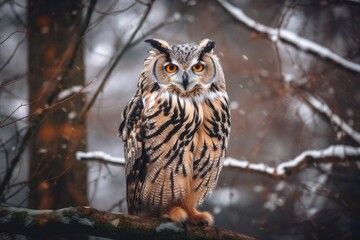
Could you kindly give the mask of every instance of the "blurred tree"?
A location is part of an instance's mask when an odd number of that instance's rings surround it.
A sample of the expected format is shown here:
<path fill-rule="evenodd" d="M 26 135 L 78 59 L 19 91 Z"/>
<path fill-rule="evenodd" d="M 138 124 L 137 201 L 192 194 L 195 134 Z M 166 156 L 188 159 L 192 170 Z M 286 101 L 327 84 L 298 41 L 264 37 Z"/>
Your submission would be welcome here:
<path fill-rule="evenodd" d="M 48 0 L 42 1 L 28 0 L 28 46 L 29 56 L 28 61 L 29 67 L 28 76 L 30 113 L 34 113 L 29 120 L 33 122 L 43 111 L 48 111 L 37 130 L 33 135 L 30 145 L 30 172 L 29 176 L 30 194 L 30 207 L 43 209 L 48 208 L 58 208 L 77 205 L 87 205 L 87 168 L 85 164 L 77 162 L 75 158 L 75 151 L 86 149 L 86 129 L 85 122 L 78 119 L 77 114 L 84 104 L 85 99 L 82 93 L 78 93 L 64 103 L 47 106 L 46 103 L 53 102 L 53 97 L 61 102 L 61 96 L 75 87 L 79 88 L 84 85 L 84 75 L 83 52 L 82 44 L 78 44 L 78 38 L 81 32 L 82 8 L 79 2 L 70 0 L 60 1 L 52 1 Z"/>

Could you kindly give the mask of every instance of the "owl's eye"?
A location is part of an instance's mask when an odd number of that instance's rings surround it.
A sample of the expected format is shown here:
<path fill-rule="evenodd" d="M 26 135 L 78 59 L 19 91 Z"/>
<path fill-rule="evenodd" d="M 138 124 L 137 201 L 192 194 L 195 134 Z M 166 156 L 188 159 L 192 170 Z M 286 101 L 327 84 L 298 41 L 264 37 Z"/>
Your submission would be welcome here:
<path fill-rule="evenodd" d="M 200 63 L 198 63 L 192 66 L 193 71 L 200 72 L 204 70 L 204 65 Z"/>
<path fill-rule="evenodd" d="M 165 66 L 165 71 L 169 73 L 173 73 L 179 68 L 175 65 L 173 64 L 169 64 Z"/>

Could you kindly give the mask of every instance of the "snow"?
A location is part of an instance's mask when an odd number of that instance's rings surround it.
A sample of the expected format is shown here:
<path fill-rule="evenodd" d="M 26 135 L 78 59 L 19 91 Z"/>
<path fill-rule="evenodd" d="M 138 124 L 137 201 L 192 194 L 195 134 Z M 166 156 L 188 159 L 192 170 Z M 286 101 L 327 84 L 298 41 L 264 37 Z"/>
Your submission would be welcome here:
<path fill-rule="evenodd" d="M 213 192 L 208 199 L 209 202 L 215 206 L 225 208 L 233 205 L 237 205 L 238 206 L 246 204 L 249 200 L 249 196 L 248 194 L 237 189 L 234 189 L 230 187 L 223 187 L 221 188 L 216 188 Z"/>
<path fill-rule="evenodd" d="M 246 168 L 249 164 L 249 162 L 244 160 L 239 160 L 229 157 L 230 158 L 226 158 L 224 162 L 224 166 L 227 167 L 233 167 Z"/>
<path fill-rule="evenodd" d="M 256 22 L 256 21 L 247 16 L 240 8 L 235 7 L 231 4 L 225 0 L 218 0 L 219 3 L 230 13 L 239 21 L 256 31 L 267 34 L 272 41 L 276 41 L 279 39 L 283 41 L 291 44 L 302 50 L 311 52 L 316 54 L 324 58 L 329 59 L 346 68 L 356 72 L 360 72 L 360 64 L 355 63 L 348 60 L 340 56 L 329 49 L 321 45 L 300 36 L 290 31 L 283 29 L 278 29 L 269 27 Z"/>
<path fill-rule="evenodd" d="M 80 151 L 76 152 L 76 158 L 77 160 L 90 159 L 100 159 L 105 161 L 111 164 L 111 163 L 120 164 L 125 164 L 125 159 L 120 157 L 115 157 L 101 151 L 83 152 Z"/>
<path fill-rule="evenodd" d="M 263 206 L 265 210 L 266 209 L 270 211 L 274 211 L 275 210 L 277 206 L 276 201 L 277 203 L 277 194 L 275 193 L 271 193 L 270 195 L 269 193 L 269 197 L 268 201 L 265 202 Z"/>
<path fill-rule="evenodd" d="M 230 110 L 235 110 L 235 109 L 239 108 L 239 103 L 236 101 L 231 101 L 229 106 Z"/>
<path fill-rule="evenodd" d="M 276 169 L 277 174 L 281 175 L 285 174 L 285 170 L 288 168 L 293 168 L 297 166 L 302 162 L 308 157 L 310 157 L 314 159 L 320 159 L 328 157 L 337 157 L 341 159 L 343 159 L 347 156 L 360 156 L 360 148 L 353 147 L 344 145 L 332 145 L 325 149 L 321 150 L 308 150 L 303 152 L 299 155 L 293 159 L 289 161 L 281 163 Z"/>
<path fill-rule="evenodd" d="M 68 119 L 75 119 L 77 115 L 78 114 L 74 111 L 71 111 L 68 115 Z"/>
<path fill-rule="evenodd" d="M 295 77 L 293 76 L 295 75 L 289 74 L 284 73 L 283 76 L 284 81 L 287 83 L 294 81 Z"/>
<path fill-rule="evenodd" d="M 170 230 L 176 232 L 183 232 L 184 230 L 184 229 L 180 227 L 174 222 L 165 222 L 167 223 L 162 223 L 156 228 L 156 232 L 162 232 L 160 231 Z"/>
<path fill-rule="evenodd" d="M 212 209 L 213 214 L 217 214 L 216 215 L 221 213 L 222 209 L 220 208 L 222 207 L 216 206 Z"/>
<path fill-rule="evenodd" d="M 286 185 L 287 184 L 283 181 L 281 181 L 275 186 L 275 190 L 277 191 L 281 191 L 284 190 L 284 189 Z"/>
<path fill-rule="evenodd" d="M 64 90 L 59 93 L 57 97 L 59 101 L 60 100 L 64 99 L 74 94 L 81 92 L 81 91 L 83 88 L 83 86 L 79 85 L 75 86 L 73 86 L 70 88 Z"/>
<path fill-rule="evenodd" d="M 229 167 L 236 167 L 241 168 L 258 171 L 265 172 L 270 174 L 274 174 L 275 170 L 274 168 L 266 165 L 262 163 L 251 163 L 245 160 L 239 160 L 231 158 L 226 158 L 224 162 L 224 166 Z"/>

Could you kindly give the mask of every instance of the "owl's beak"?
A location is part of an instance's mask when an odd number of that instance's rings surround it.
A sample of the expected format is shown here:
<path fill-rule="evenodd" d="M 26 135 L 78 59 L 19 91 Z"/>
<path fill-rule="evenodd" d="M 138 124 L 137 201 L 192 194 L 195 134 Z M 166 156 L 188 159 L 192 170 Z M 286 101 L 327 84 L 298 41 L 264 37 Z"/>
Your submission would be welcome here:
<path fill-rule="evenodd" d="M 187 88 L 189 84 L 189 77 L 187 73 L 185 71 L 182 76 L 182 84 L 185 90 L 187 90 Z"/>

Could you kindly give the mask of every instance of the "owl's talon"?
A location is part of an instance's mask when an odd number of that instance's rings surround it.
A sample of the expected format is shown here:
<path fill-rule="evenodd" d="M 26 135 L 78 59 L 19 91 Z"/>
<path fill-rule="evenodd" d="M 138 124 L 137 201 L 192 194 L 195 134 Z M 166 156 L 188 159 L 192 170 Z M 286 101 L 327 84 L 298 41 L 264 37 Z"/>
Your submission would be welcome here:
<path fill-rule="evenodd" d="M 184 209 L 180 207 L 172 207 L 167 214 L 168 217 L 173 221 L 177 223 L 179 223 L 184 226 L 187 223 L 188 219 L 188 215 Z"/>
<path fill-rule="evenodd" d="M 201 221 L 197 222 L 197 225 L 200 226 L 208 226 L 209 224 L 210 223 L 206 220 Z"/>
<path fill-rule="evenodd" d="M 181 222 L 181 224 L 184 228 L 186 231 L 187 227 L 188 219 L 183 219 L 185 218 L 181 219 L 180 224 Z"/>
<path fill-rule="evenodd" d="M 195 211 L 190 217 L 190 222 L 194 224 L 194 225 L 201 226 L 205 226 L 212 225 L 214 221 L 212 215 L 210 213 L 206 212 L 199 212 L 195 210 Z"/>

